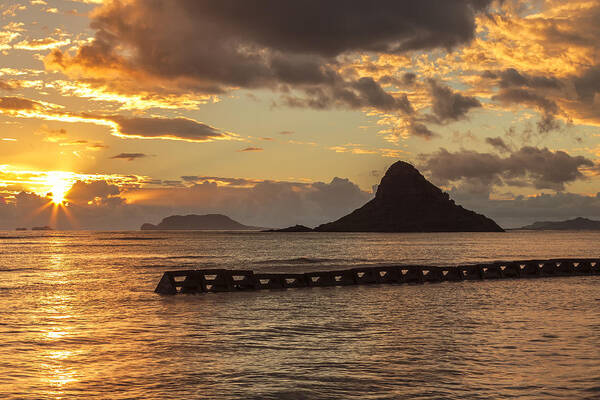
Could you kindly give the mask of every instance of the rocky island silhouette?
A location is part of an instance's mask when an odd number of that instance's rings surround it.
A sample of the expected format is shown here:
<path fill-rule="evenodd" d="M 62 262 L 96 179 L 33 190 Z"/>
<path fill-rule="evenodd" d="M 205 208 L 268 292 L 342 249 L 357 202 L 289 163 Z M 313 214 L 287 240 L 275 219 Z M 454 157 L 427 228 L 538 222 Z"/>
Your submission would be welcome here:
<path fill-rule="evenodd" d="M 313 230 L 320 232 L 503 232 L 504 230 L 490 218 L 457 205 L 450 199 L 449 195 L 431 183 L 412 165 L 403 161 L 398 161 L 389 168 L 378 187 L 375 197 L 364 205 L 351 213 L 335 221 L 323 224 Z M 282 232 L 306 231 L 306 227 L 300 226 L 298 230 L 291 227 L 274 231 Z"/>

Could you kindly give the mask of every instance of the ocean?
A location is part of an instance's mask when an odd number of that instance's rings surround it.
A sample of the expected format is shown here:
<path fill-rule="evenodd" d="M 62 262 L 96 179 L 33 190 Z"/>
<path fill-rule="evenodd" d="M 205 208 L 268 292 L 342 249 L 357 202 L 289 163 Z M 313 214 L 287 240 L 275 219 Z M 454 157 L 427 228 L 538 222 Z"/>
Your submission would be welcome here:
<path fill-rule="evenodd" d="M 302 272 L 391 263 L 450 265 L 469 262 L 539 258 L 600 257 L 600 232 L 539 232 L 411 234 L 208 232 L 0 232 L 0 399 L 509 399 L 600 399 L 600 276 L 591 276 L 409 285 L 380 285 L 167 296 L 156 295 L 153 291 L 164 271 L 193 268 L 232 268 L 268 272 Z"/>

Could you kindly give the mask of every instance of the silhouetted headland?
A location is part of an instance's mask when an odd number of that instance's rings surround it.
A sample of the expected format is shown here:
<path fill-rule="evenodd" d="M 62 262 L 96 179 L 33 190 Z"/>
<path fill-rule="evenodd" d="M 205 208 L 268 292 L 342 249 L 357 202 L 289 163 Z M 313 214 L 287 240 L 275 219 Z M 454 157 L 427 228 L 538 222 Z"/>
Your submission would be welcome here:
<path fill-rule="evenodd" d="M 198 215 L 193 214 L 184 216 L 178 215 L 170 216 L 163 219 L 157 226 L 149 223 L 145 223 L 141 226 L 141 230 L 260 230 L 265 228 L 244 225 L 232 219 L 225 215 L 219 214 Z"/>
<path fill-rule="evenodd" d="M 600 221 L 591 220 L 586 218 L 579 217 L 574 219 L 561 221 L 540 221 L 517 229 L 521 230 L 600 230 Z"/>
<path fill-rule="evenodd" d="M 414 167 L 410 164 L 399 160 L 389 168 L 378 186 L 375 198 L 351 213 L 335 221 L 318 226 L 313 230 L 324 232 L 503 232 L 504 230 L 491 219 L 457 205 L 450 199 L 449 195 L 431 183 Z M 278 231 L 282 232 L 293 231 L 293 227 Z"/>

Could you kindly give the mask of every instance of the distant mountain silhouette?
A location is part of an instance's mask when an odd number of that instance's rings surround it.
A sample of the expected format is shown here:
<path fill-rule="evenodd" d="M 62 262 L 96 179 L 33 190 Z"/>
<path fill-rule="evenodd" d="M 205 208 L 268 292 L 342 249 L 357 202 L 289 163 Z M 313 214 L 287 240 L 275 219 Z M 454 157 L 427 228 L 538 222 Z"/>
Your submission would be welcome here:
<path fill-rule="evenodd" d="M 432 184 L 410 164 L 399 160 L 389 168 L 378 187 L 375 198 L 367 203 L 362 207 L 335 221 L 318 226 L 315 230 L 325 232 L 482 232 L 503 232 L 503 229 L 492 220 L 482 215 L 456 205 L 449 195 Z"/>
<path fill-rule="evenodd" d="M 184 216 L 178 215 L 170 216 L 163 219 L 157 226 L 149 223 L 145 223 L 141 226 L 141 230 L 259 230 L 264 229 L 259 227 L 247 226 L 233 220 L 227 216 L 220 214 L 216 214 L 198 215 L 193 214 Z"/>
<path fill-rule="evenodd" d="M 586 218 L 579 217 L 574 219 L 561 221 L 544 221 L 536 222 L 530 225 L 524 226 L 517 229 L 522 230 L 600 230 L 600 221 L 591 220 Z"/>

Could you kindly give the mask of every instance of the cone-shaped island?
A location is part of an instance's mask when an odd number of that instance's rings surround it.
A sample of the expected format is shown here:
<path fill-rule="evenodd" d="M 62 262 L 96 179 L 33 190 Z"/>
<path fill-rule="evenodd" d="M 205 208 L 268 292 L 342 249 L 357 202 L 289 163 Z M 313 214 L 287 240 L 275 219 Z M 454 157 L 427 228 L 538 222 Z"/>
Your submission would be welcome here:
<path fill-rule="evenodd" d="M 318 226 L 314 231 L 331 232 L 503 232 L 502 228 L 491 219 L 457 205 L 450 199 L 449 195 L 431 183 L 414 167 L 410 164 L 399 160 L 389 168 L 378 187 L 375 198 L 368 202 L 362 207 L 335 221 Z"/>

